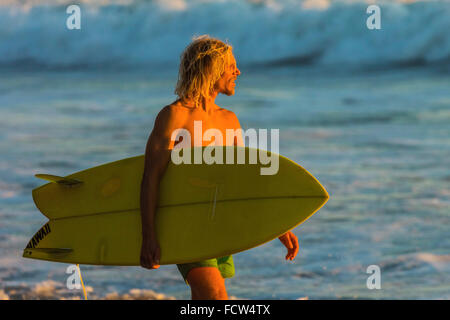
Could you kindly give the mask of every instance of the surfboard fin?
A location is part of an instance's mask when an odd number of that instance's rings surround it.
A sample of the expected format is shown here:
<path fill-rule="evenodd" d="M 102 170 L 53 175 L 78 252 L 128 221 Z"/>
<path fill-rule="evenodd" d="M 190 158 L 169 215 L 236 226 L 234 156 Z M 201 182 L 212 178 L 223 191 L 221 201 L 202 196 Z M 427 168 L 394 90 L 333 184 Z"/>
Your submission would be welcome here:
<path fill-rule="evenodd" d="M 35 177 L 48 181 L 62 185 L 67 186 L 74 186 L 82 184 L 83 182 L 79 180 L 68 178 L 63 177 L 54 175 L 46 174 L 35 174 Z"/>
<path fill-rule="evenodd" d="M 23 254 L 23 256 L 30 257 L 34 254 L 32 253 L 43 253 L 55 255 L 67 254 L 72 252 L 74 250 L 70 248 L 25 248 Z"/>

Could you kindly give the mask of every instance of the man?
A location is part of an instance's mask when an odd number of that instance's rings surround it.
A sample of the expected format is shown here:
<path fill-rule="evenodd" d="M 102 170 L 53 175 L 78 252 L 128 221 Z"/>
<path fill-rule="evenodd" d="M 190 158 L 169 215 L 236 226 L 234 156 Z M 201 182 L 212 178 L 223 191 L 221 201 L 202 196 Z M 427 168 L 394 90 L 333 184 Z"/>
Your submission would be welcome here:
<path fill-rule="evenodd" d="M 179 129 L 186 129 L 193 137 L 194 129 L 194 121 L 201 121 L 203 130 L 218 129 L 226 137 L 226 129 L 241 129 L 239 121 L 233 112 L 220 107 L 215 104 L 215 98 L 220 93 L 230 96 L 235 92 L 235 81 L 240 74 L 230 45 L 208 36 L 202 36 L 193 40 L 183 53 L 181 59 L 178 81 L 175 92 L 180 98 L 161 110 L 155 120 L 155 124 L 146 146 L 144 171 L 141 189 L 142 246 L 140 265 L 149 269 L 159 269 L 160 249 L 154 229 L 155 213 L 157 205 L 159 183 L 171 158 L 171 151 L 178 141 L 171 141 L 172 133 Z M 234 275 L 234 267 L 232 256 L 228 256 L 192 263 L 176 265 L 185 280 L 190 286 L 192 299 L 228 299 L 224 279 Z M 298 240 L 292 232 L 288 232 L 279 238 L 288 250 L 286 260 L 293 260 L 298 252 Z M 234 145 L 243 145 L 242 136 L 234 139 Z M 209 145 L 212 141 L 202 141 L 203 146 Z M 195 139 L 191 139 L 194 147 Z"/>

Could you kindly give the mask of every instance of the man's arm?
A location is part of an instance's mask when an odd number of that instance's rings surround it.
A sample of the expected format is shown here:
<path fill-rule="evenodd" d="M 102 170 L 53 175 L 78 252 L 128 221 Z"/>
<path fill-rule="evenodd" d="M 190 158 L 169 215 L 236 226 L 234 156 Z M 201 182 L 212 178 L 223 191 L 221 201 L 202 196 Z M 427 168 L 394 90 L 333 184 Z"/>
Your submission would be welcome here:
<path fill-rule="evenodd" d="M 289 231 L 283 235 L 279 237 L 279 239 L 287 249 L 287 254 L 285 258 L 287 260 L 293 260 L 297 254 L 299 249 L 299 246 L 298 239 L 294 234 L 293 232 Z"/>
<path fill-rule="evenodd" d="M 144 171 L 141 186 L 140 202 L 141 208 L 142 236 L 142 242 L 140 262 L 144 268 L 154 269 L 159 267 L 160 251 L 155 228 L 155 216 L 158 198 L 159 184 L 170 160 L 170 154 L 171 150 L 169 150 L 171 134 L 171 127 L 174 123 L 173 119 L 173 115 L 169 107 L 165 107 L 158 115 L 155 121 L 154 127 L 146 145 L 144 165 Z"/>

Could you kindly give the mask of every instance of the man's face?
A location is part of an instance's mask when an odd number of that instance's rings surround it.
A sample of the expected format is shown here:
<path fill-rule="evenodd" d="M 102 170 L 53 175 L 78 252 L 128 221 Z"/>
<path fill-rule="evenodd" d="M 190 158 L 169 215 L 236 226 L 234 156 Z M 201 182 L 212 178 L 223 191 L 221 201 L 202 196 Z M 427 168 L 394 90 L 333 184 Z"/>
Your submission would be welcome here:
<path fill-rule="evenodd" d="M 236 61 L 231 51 L 228 56 L 227 61 L 224 72 L 221 78 L 217 81 L 215 85 L 215 89 L 220 93 L 226 94 L 226 95 L 230 96 L 234 94 L 236 85 L 235 81 L 240 74 L 240 70 L 237 68 Z"/>

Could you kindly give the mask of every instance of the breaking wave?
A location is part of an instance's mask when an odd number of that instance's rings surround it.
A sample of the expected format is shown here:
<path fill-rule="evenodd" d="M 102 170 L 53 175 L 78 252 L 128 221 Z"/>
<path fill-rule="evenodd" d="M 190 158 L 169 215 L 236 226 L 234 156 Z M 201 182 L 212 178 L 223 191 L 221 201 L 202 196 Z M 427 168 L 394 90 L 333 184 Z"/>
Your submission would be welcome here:
<path fill-rule="evenodd" d="M 360 0 L 335 1 L 325 0 L 246 0 L 215 1 L 195 0 L 106 0 L 100 1 L 88 0 L 80 1 L 81 15 L 81 30 L 68 30 L 66 26 L 68 0 L 5 0 L 0 6 L 0 20 L 3 26 L 0 35 L 0 65 L 6 66 L 29 65 L 70 68 L 80 67 L 127 66 L 154 65 L 164 66 L 177 64 L 181 51 L 189 42 L 193 35 L 206 33 L 230 42 L 241 65 L 276 65 L 309 64 L 313 65 L 408 66 L 450 62 L 450 2 L 445 0 L 437 1 L 411 1 L 401 0 L 377 2 L 381 9 L 381 30 L 369 30 L 366 25 L 368 1 Z"/>

